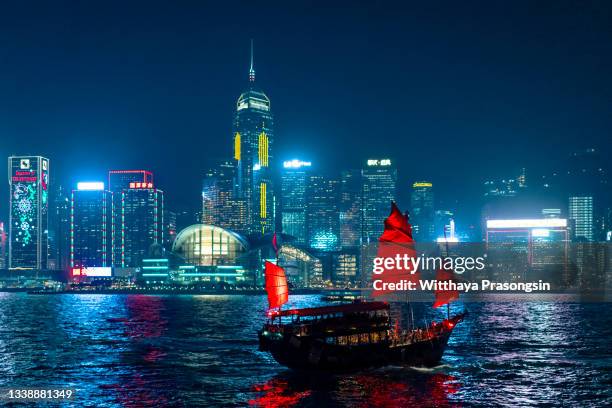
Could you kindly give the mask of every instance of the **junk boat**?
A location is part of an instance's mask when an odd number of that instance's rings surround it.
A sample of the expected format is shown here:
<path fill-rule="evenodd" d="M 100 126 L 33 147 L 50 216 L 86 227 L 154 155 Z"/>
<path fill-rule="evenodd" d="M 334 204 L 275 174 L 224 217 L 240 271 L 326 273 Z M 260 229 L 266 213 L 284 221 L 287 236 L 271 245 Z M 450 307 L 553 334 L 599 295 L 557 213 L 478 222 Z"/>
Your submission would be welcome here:
<path fill-rule="evenodd" d="M 269 352 L 279 364 L 298 370 L 348 371 L 388 365 L 403 365 L 433 367 L 439 364 L 449 339 L 456 325 L 462 321 L 466 312 L 451 317 L 448 303 L 458 297 L 458 293 L 447 291 L 436 293 L 435 307 L 447 304 L 447 318 L 440 322 L 432 322 L 429 326 L 399 330 L 397 322 L 392 321 L 390 303 L 378 301 L 356 301 L 351 303 L 319 307 L 282 310 L 281 306 L 288 301 L 288 288 L 284 268 L 266 261 L 265 270 L 266 288 L 269 304 L 268 319 L 259 333 L 259 350 Z M 408 217 L 400 212 L 393 202 L 391 214 L 385 221 L 385 231 L 379 240 L 381 244 L 392 242 L 413 243 Z M 447 271 L 438 271 L 437 280 L 449 280 L 452 274 Z M 379 256 L 382 250 L 379 246 Z"/>

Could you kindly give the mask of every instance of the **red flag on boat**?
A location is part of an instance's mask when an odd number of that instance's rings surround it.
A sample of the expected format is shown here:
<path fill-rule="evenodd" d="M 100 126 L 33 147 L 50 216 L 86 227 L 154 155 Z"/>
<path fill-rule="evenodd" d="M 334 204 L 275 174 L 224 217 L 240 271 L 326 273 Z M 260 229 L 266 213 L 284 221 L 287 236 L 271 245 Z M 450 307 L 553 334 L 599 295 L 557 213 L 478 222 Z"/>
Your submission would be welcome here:
<path fill-rule="evenodd" d="M 269 305 L 270 309 L 279 307 L 288 301 L 288 287 L 285 272 L 283 268 L 268 261 L 265 261 L 265 286 L 268 297 Z"/>
<path fill-rule="evenodd" d="M 435 290 L 435 299 L 433 307 L 439 307 L 449 303 L 454 300 L 459 299 L 459 291 L 455 290 Z M 453 272 L 440 268 L 436 274 L 436 278 L 437 282 L 452 281 L 454 280 L 454 276 Z"/>
<path fill-rule="evenodd" d="M 273 234 L 272 241 L 272 245 L 274 250 L 278 257 L 279 246 L 278 243 L 278 240 L 276 232 Z"/>
<path fill-rule="evenodd" d="M 379 238 L 379 245 L 377 254 L 377 258 L 394 258 L 398 255 L 403 258 L 405 256 L 412 258 L 416 257 L 416 251 L 414 247 L 415 242 L 412 237 L 412 228 L 408 221 L 408 216 L 402 213 L 394 202 L 391 202 L 391 214 L 384 221 L 384 231 Z M 408 269 L 398 269 L 394 267 L 384 267 L 384 271 L 380 274 L 372 274 L 373 279 L 381 280 L 384 283 L 399 283 L 403 280 L 415 282 L 419 280 L 419 272 Z M 374 290 L 371 295 L 378 296 L 393 292 L 393 290 L 386 290 Z"/>

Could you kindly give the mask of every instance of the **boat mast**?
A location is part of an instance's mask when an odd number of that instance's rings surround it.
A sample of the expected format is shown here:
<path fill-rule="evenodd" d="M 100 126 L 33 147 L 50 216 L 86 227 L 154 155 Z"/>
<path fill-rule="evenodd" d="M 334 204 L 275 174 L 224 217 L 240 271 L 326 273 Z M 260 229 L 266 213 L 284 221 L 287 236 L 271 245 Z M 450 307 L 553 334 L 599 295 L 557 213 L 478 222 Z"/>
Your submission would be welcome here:
<path fill-rule="evenodd" d="M 443 231 L 446 250 L 446 257 L 448 257 L 450 255 L 449 246 L 448 240 L 446 234 L 446 225 L 444 225 Z M 447 320 L 450 320 L 450 301 L 446 303 L 447 309 Z"/>

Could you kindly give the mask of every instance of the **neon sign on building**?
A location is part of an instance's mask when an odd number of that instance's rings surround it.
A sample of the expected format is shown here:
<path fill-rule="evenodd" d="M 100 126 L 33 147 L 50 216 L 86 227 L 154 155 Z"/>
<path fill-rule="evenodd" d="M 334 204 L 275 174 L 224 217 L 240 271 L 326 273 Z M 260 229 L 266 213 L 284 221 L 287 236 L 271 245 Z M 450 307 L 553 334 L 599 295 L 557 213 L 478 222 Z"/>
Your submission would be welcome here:
<path fill-rule="evenodd" d="M 20 157 L 9 157 L 10 187 L 9 253 L 9 269 L 45 269 L 47 265 L 48 198 L 49 176 L 49 160 L 39 156 L 22 156 Z"/>

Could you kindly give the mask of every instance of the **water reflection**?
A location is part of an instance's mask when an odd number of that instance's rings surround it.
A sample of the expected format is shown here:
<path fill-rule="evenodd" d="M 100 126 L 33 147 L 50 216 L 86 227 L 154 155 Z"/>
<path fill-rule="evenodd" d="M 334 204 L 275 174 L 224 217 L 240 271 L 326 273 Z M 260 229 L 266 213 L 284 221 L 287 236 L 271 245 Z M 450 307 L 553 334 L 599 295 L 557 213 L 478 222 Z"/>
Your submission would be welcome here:
<path fill-rule="evenodd" d="M 422 371 L 407 367 L 393 367 L 382 369 L 372 370 L 351 375 L 327 376 L 319 374 L 302 374 L 286 371 L 261 384 L 254 385 L 251 390 L 256 396 L 249 401 L 249 405 L 260 407 L 323 406 L 346 406 L 362 408 L 411 406 L 418 407 L 441 407 L 454 405 L 449 396 L 459 391 L 460 384 L 457 378 L 435 369 Z"/>
<path fill-rule="evenodd" d="M 553 406 L 562 402 L 568 406 L 609 406 L 612 402 L 608 387 L 612 382 L 612 353 L 608 344 L 612 334 L 612 303 L 587 304 L 560 302 L 486 302 L 465 304 L 471 315 L 455 329 L 443 359 L 444 366 L 432 371 L 393 367 L 334 377 L 305 377 L 294 374 L 275 362 L 268 353 L 258 352 L 256 332 L 265 320 L 266 296 L 145 296 L 69 295 L 35 296 L 23 294 L 0 294 L 0 387 L 70 387 L 77 388 L 78 406 L 112 407 L 169 406 L 281 406 L 347 407 L 442 406 Z M 319 296 L 294 296 L 291 301 L 295 307 L 315 306 Z M 438 310 L 418 320 L 440 318 Z M 414 317 L 422 314 L 417 305 Z"/>

